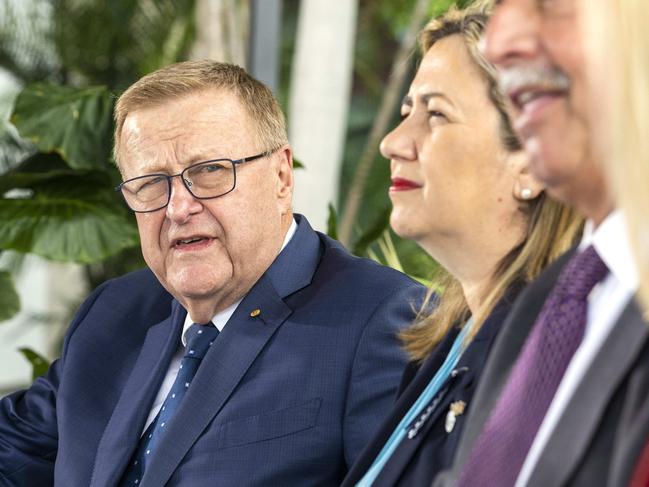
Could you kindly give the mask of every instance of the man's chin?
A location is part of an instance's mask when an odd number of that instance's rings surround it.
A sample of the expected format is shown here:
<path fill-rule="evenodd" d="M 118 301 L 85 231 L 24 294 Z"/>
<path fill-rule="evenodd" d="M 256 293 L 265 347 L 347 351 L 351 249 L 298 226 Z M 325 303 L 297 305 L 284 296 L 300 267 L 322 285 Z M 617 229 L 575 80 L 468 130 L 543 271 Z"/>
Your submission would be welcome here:
<path fill-rule="evenodd" d="M 175 287 L 177 294 L 187 300 L 193 300 L 204 301 L 213 298 L 221 286 L 217 286 L 212 283 L 206 283 L 202 285 L 198 283 L 188 283 L 185 285 L 179 285 Z"/>
<path fill-rule="evenodd" d="M 167 288 L 172 295 L 178 299 L 181 303 L 195 301 L 204 301 L 213 299 L 223 287 L 223 283 L 218 283 L 211 280 L 202 281 L 197 278 L 192 278 L 177 280 L 171 280 Z"/>
<path fill-rule="evenodd" d="M 565 162 L 566 158 L 557 153 L 556 149 L 545 144 L 537 139 L 527 139 L 524 144 L 525 150 L 530 157 L 530 169 L 535 178 L 550 188 L 554 186 L 561 185 L 566 178 L 570 176 L 568 173 L 570 168 Z"/>

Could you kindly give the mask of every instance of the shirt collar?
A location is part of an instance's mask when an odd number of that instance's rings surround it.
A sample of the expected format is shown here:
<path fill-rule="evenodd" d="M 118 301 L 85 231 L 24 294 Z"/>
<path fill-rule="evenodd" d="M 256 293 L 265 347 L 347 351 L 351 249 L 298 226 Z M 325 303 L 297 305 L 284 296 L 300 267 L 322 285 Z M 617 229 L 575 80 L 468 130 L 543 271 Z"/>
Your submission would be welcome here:
<path fill-rule="evenodd" d="M 638 289 L 639 279 L 628 237 L 626 223 L 621 210 L 613 210 L 596 229 L 592 221 L 587 221 L 585 226 L 582 240 L 579 246 L 579 251 L 592 244 L 614 277 L 624 286 L 634 293 Z"/>
<path fill-rule="evenodd" d="M 215 314 L 211 321 L 218 330 L 221 331 L 236 309 L 243 299 L 243 298 L 238 301 L 219 313 Z M 283 250 L 293 237 L 297 229 L 297 224 L 293 218 L 291 224 L 287 232 L 279 252 Z M 183 328 L 181 338 L 182 345 L 186 346 L 187 341 L 186 336 L 187 331 L 194 323 L 188 312 L 183 325 Z"/>

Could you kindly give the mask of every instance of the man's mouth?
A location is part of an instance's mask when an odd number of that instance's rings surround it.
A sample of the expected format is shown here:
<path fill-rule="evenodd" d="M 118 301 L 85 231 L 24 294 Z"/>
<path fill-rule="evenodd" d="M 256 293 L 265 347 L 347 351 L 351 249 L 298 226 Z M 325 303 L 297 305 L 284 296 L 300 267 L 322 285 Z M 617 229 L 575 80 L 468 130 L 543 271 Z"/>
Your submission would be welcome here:
<path fill-rule="evenodd" d="M 506 94 L 513 106 L 520 111 L 524 111 L 529 107 L 536 104 L 541 100 L 551 101 L 568 94 L 570 87 L 570 79 L 565 73 L 557 68 L 526 66 L 519 67 L 514 66 L 499 71 L 499 85 L 502 92 Z"/>
<path fill-rule="evenodd" d="M 208 244 L 212 239 L 206 236 L 191 236 L 189 237 L 185 237 L 174 240 L 172 245 L 175 249 L 182 250 L 188 250 L 201 248 Z"/>
<path fill-rule="evenodd" d="M 548 110 L 555 105 L 555 101 L 567 98 L 570 92 L 570 78 L 560 69 L 552 66 L 524 65 L 517 65 L 504 68 L 499 71 L 499 86 L 510 102 L 515 112 L 512 117 L 514 127 L 519 136 L 524 140 L 534 135 L 538 128 L 538 123 L 547 119 Z"/>
<path fill-rule="evenodd" d="M 533 88 L 524 88 L 517 91 L 508 93 L 508 96 L 513 105 L 520 111 L 525 111 L 526 107 L 532 104 L 538 100 L 546 99 L 547 100 L 559 97 L 565 94 L 565 91 Z"/>

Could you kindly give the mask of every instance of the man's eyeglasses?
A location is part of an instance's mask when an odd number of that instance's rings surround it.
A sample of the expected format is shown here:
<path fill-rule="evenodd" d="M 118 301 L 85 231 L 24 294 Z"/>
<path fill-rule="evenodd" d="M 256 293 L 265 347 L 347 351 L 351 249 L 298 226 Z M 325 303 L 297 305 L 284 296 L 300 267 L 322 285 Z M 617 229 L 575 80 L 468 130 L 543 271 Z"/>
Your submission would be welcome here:
<path fill-rule="evenodd" d="M 123 182 L 114 189 L 121 192 L 129 208 L 134 212 L 143 213 L 157 211 L 167 206 L 170 200 L 171 192 L 172 178 L 179 177 L 189 192 L 197 199 L 213 199 L 224 195 L 234 190 L 236 183 L 236 165 L 251 161 L 271 155 L 276 150 L 271 150 L 249 157 L 236 160 L 224 159 L 218 159 L 201 162 L 186 167 L 182 172 L 172 175 L 158 173 L 136 177 Z"/>

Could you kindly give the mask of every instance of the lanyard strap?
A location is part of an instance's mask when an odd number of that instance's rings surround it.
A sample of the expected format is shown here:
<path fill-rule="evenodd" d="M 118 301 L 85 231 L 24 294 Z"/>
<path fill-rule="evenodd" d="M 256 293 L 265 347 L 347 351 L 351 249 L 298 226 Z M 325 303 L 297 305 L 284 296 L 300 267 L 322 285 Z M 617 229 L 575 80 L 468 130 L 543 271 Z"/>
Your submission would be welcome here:
<path fill-rule="evenodd" d="M 466 336 L 473 327 L 473 320 L 469 319 L 454 341 L 453 345 L 444 362 L 417 400 L 413 404 L 410 409 L 401 420 L 364 476 L 356 485 L 356 487 L 370 487 L 407 433 L 410 425 L 420 414 L 427 404 L 431 402 L 442 386 L 446 381 L 457 364 L 463 352 L 463 344 Z"/>

